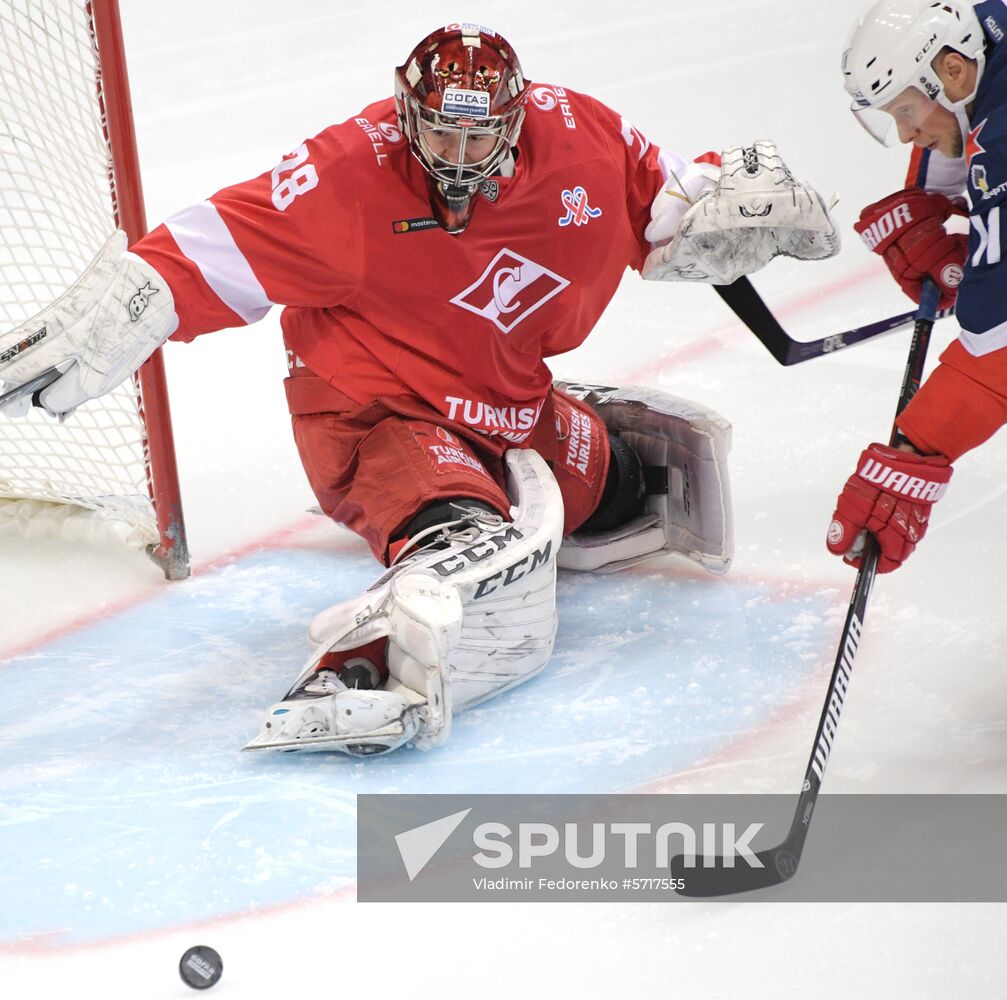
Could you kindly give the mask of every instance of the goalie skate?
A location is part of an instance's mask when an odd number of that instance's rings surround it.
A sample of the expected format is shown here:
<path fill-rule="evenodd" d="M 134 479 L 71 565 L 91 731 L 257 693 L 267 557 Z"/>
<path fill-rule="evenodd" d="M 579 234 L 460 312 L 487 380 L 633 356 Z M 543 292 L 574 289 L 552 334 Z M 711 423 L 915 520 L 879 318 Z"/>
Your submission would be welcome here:
<path fill-rule="evenodd" d="M 452 714 L 526 681 L 545 667 L 551 655 L 556 631 L 555 591 L 556 555 L 562 535 L 563 511 L 560 491 L 545 462 L 534 451 L 512 451 L 506 456 L 511 495 L 515 500 L 512 520 L 460 505 L 458 520 L 429 529 L 437 546 L 420 548 L 396 564 L 359 597 L 332 607 L 315 618 L 309 636 L 320 645 L 282 701 L 267 710 L 260 733 L 244 749 L 331 750 L 357 755 L 383 753 L 409 742 L 423 749 L 442 744 L 450 733 Z M 376 690 L 349 689 L 334 671 L 318 670 L 328 653 L 356 653 L 385 636 L 388 673 Z"/>
<path fill-rule="evenodd" d="M 415 737 L 419 723 L 417 707 L 402 695 L 383 690 L 370 690 L 347 687 L 337 672 L 317 669 L 331 650 L 322 646 L 312 655 L 299 678 L 283 700 L 267 709 L 261 732 L 245 746 L 245 750 L 270 749 L 292 751 L 336 750 L 358 757 L 388 752 Z"/>

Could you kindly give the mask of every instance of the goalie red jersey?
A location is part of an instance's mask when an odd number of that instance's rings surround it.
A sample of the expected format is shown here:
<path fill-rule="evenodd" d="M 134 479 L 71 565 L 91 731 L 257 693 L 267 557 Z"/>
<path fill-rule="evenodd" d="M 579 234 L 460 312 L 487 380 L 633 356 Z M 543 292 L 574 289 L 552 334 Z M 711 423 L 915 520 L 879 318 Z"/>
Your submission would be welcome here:
<path fill-rule="evenodd" d="M 390 98 L 304 143 L 270 171 L 173 216 L 133 248 L 161 273 L 173 289 L 180 325 L 173 338 L 187 341 L 205 332 L 258 320 L 273 303 L 285 305 L 281 322 L 292 365 L 300 362 L 356 403 L 405 395 L 419 398 L 448 419 L 505 442 L 520 443 L 530 436 L 552 381 L 544 358 L 573 349 L 585 339 L 614 293 L 627 266 L 640 270 L 649 247 L 643 235 L 654 198 L 671 169 L 679 170 L 685 161 L 660 151 L 620 117 L 591 98 L 553 86 L 533 85 L 512 176 L 493 177 L 482 184 L 470 223 L 463 233 L 448 234 L 431 219 L 426 177 L 403 139 Z"/>

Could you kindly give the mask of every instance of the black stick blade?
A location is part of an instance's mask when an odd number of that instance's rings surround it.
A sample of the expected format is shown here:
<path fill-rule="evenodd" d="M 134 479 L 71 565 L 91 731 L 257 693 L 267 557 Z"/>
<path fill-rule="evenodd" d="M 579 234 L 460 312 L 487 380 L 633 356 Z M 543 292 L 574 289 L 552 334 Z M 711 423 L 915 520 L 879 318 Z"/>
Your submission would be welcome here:
<path fill-rule="evenodd" d="M 723 856 L 712 857 L 713 866 L 706 867 L 704 858 L 687 858 L 681 855 L 672 858 L 670 868 L 672 876 L 680 882 L 681 887 L 676 889 L 679 895 L 692 898 L 710 898 L 749 892 L 767 888 L 786 882 L 796 874 L 800 857 L 800 847 L 795 851 L 786 843 L 777 847 L 754 853 L 754 858 L 762 867 L 752 866 L 747 860 L 734 856 L 734 867 L 728 867 Z"/>

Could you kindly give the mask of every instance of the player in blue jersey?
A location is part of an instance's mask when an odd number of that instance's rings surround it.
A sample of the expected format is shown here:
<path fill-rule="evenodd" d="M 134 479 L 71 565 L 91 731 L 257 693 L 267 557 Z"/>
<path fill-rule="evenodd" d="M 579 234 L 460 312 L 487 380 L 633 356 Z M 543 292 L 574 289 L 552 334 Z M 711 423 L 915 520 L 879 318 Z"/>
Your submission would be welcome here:
<path fill-rule="evenodd" d="M 973 5 L 969 0 L 880 0 L 858 19 L 843 55 L 843 71 L 854 114 L 874 138 L 887 144 L 908 143 L 914 147 L 907 188 L 866 207 L 855 227 L 870 249 L 880 254 L 905 292 L 917 302 L 926 279 L 940 286 L 942 307 L 955 303 L 962 334 L 941 356 L 941 362 L 900 417 L 897 426 L 909 443 L 894 449 L 875 443 L 866 449 L 840 495 L 827 538 L 829 550 L 857 565 L 865 532 L 874 533 L 880 544 L 879 572 L 893 571 L 909 556 L 926 531 L 931 505 L 945 493 L 955 459 L 984 442 L 1007 421 L 1007 261 L 1002 259 L 1001 204 L 1007 201 L 1007 4 L 1007 0 L 987 0 Z M 955 213 L 969 217 L 968 236 L 945 225 Z"/>

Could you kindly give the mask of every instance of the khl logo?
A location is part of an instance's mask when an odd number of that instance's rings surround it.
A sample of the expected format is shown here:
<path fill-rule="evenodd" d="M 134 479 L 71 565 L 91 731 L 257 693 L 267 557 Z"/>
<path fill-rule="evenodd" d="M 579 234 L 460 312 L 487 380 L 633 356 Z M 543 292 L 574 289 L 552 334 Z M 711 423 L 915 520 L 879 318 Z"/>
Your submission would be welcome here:
<path fill-rule="evenodd" d="M 572 223 L 579 227 L 587 224 L 590 220 L 602 216 L 602 209 L 589 207 L 586 190 L 581 186 L 576 186 L 573 191 L 567 190 L 562 191 L 562 201 L 567 213 L 557 221 L 561 227 L 566 227 Z"/>

